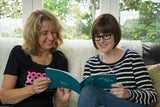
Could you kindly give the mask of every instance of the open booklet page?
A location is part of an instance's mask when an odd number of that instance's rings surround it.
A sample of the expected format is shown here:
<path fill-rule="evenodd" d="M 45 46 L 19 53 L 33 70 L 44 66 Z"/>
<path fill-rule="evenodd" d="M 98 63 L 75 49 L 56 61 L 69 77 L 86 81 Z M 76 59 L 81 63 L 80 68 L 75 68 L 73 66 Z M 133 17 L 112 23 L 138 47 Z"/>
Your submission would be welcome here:
<path fill-rule="evenodd" d="M 46 68 L 45 70 L 46 74 L 46 78 L 47 77 L 51 79 L 51 82 L 48 87 L 50 88 L 57 87 L 62 87 L 70 89 L 78 93 L 79 94 L 80 94 L 80 90 L 85 86 L 87 85 L 91 85 L 99 88 L 106 89 L 110 89 L 110 85 L 116 83 L 116 81 L 117 75 L 113 74 L 103 74 L 91 76 L 87 78 L 86 78 L 80 82 L 73 76 L 69 73 L 61 70 L 49 68 Z"/>

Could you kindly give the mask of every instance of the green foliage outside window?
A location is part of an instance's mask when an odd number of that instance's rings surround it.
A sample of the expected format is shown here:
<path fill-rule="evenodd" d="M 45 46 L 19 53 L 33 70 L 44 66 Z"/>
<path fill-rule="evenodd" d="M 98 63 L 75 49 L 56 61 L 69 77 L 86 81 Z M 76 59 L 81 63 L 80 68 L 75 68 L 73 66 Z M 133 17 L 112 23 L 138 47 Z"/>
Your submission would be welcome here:
<path fill-rule="evenodd" d="M 18 19 L 22 18 L 22 0 L 1 0 L 0 3 L 0 19 L 10 18 L 13 19 Z M 2 32 L 0 35 L 0 36 L 5 37 L 18 37 L 18 38 L 22 37 L 22 28 L 18 28 L 13 31 L 10 33 L 9 34 L 9 29 L 11 28 L 7 28 L 4 30 L 8 29 L 8 30 L 7 32 L 3 32 L 2 29 L 0 29 Z M 8 25 L 12 27 L 14 25 Z M 2 26 L 3 28 L 2 24 L 0 27 Z M 17 23 L 16 21 L 15 23 Z"/>
<path fill-rule="evenodd" d="M 22 0 L 1 0 L 0 3 L 0 19 L 9 17 L 12 18 L 22 18 L 22 2 L 19 2 Z"/>
<path fill-rule="evenodd" d="M 100 7 L 96 6 L 99 2 L 98 1 L 100 0 L 44 0 L 44 8 L 51 11 L 53 14 L 57 16 L 63 25 L 63 26 L 65 29 L 65 34 L 64 32 L 65 39 L 88 39 L 92 36 L 90 36 L 92 22 L 95 16 L 95 10 Z"/>
<path fill-rule="evenodd" d="M 120 9 L 120 11 L 132 10 L 139 11 L 139 18 L 137 19 L 130 20 L 126 22 L 124 26 L 121 26 L 122 32 L 122 34 L 123 38 L 133 40 L 140 40 L 146 42 L 151 42 L 160 43 L 160 2 L 145 1 L 145 2 L 141 0 L 123 0 L 119 3 Z M 127 27 L 126 24 L 129 24 Z M 133 26 L 134 25 L 136 26 Z"/>

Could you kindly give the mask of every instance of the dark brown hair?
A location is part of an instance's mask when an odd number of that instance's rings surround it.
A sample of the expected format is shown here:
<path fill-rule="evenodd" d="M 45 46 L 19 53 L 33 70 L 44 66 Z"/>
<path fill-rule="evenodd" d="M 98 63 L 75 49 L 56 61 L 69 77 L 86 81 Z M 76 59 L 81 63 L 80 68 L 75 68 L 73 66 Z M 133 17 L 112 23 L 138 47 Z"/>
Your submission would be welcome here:
<path fill-rule="evenodd" d="M 91 31 L 92 36 L 99 35 L 97 34 L 104 33 L 112 33 L 114 36 L 115 43 L 114 48 L 117 46 L 121 38 L 121 31 L 120 26 L 118 22 L 114 16 L 110 14 L 101 14 L 101 15 L 97 17 L 94 21 L 92 25 L 92 33 Z M 93 43 L 96 49 L 98 49 L 98 47 L 97 47 L 95 42 L 93 38 L 92 39 Z"/>

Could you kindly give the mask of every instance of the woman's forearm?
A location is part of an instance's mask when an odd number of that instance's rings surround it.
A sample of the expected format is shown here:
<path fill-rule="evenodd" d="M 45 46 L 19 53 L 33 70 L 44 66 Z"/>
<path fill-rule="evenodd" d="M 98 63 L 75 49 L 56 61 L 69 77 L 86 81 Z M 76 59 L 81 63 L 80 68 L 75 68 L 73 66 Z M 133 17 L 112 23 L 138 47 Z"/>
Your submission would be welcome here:
<path fill-rule="evenodd" d="M 0 97 L 1 97 L 2 104 L 14 104 L 18 103 L 31 96 L 36 93 L 33 91 L 33 85 L 31 85 L 23 88 L 21 88 L 4 90 L 2 89 L 0 93 Z"/>

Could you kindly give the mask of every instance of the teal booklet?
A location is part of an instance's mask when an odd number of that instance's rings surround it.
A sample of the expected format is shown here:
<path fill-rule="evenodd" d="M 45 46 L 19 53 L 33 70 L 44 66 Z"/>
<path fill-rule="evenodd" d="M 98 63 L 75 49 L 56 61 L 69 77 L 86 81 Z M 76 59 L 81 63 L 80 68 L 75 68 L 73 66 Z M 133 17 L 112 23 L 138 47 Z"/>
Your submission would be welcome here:
<path fill-rule="evenodd" d="M 80 82 L 74 77 L 69 73 L 61 70 L 49 68 L 46 68 L 45 71 L 46 75 L 45 76 L 51 79 L 51 82 L 48 87 L 50 88 L 57 87 L 62 87 L 70 89 L 78 93 L 79 95 L 81 90 L 84 86 L 89 85 L 91 85 L 99 88 L 106 89 L 110 89 L 110 85 L 116 83 L 116 81 L 117 75 L 113 74 L 104 74 L 94 75 L 86 78 Z"/>

